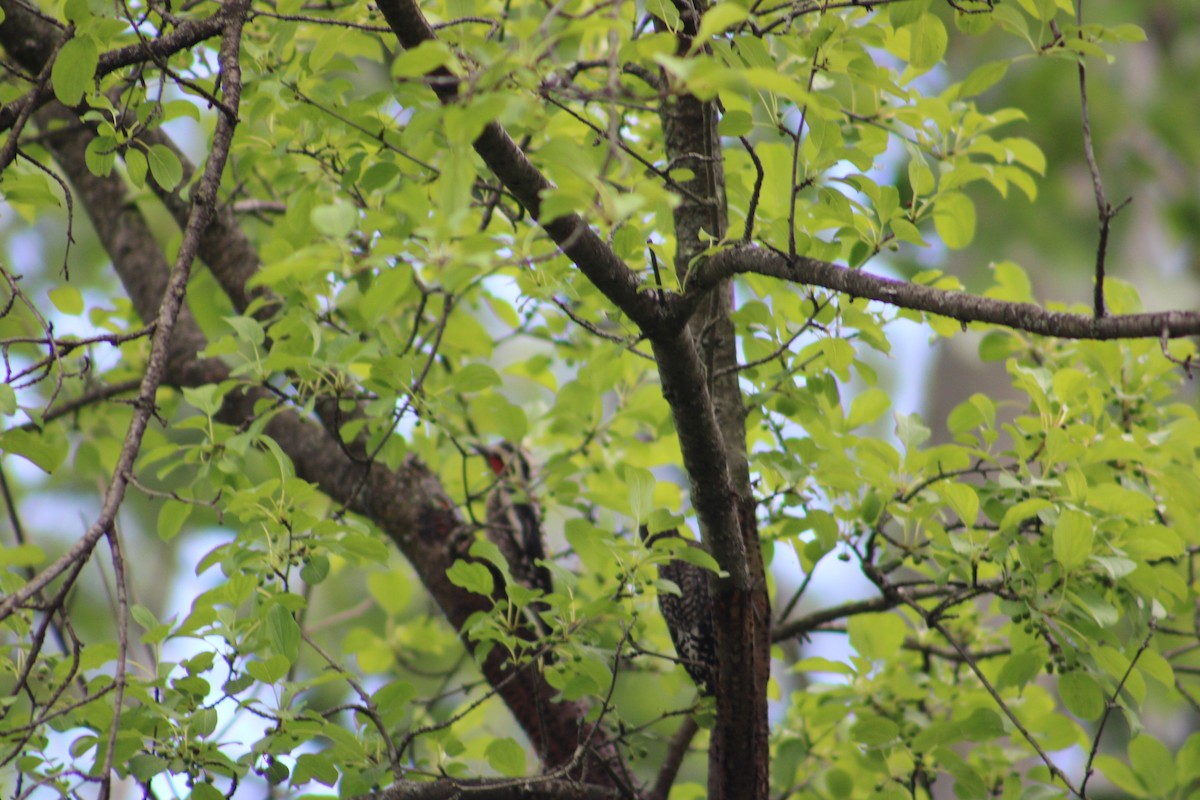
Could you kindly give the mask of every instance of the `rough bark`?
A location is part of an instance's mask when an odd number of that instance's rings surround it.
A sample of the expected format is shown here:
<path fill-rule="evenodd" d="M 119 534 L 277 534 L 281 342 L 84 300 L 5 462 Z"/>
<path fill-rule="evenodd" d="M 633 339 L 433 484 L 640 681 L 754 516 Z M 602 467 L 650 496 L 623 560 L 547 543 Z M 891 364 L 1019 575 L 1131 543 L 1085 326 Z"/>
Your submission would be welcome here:
<path fill-rule="evenodd" d="M 769 752 L 766 692 L 769 678 L 770 612 L 749 473 L 743 398 L 738 384 L 736 335 L 731 317 L 734 299 L 732 281 L 727 277 L 713 284 L 698 302 L 678 349 L 690 351 L 686 356 L 666 357 L 658 340 L 653 338 L 665 395 L 671 404 L 681 442 L 697 435 L 720 447 L 719 455 L 698 465 L 688 464 L 690 476 L 697 470 L 722 471 L 730 489 L 723 497 L 709 498 L 697 493 L 704 488 L 693 478 L 692 499 L 702 523 L 706 516 L 700 504 L 726 504 L 720 512 L 733 518 L 732 526 L 701 531 L 706 542 L 728 577 L 712 577 L 713 619 L 717 637 L 720 668 L 716 719 L 709 750 L 708 793 L 713 798 L 767 798 Z M 727 210 L 722 150 L 718 129 L 718 103 L 675 92 L 660 110 L 666 156 L 671 169 L 691 170 L 673 214 L 676 247 L 674 266 L 681 285 L 688 287 L 692 271 L 701 265 L 705 249 L 726 236 Z M 707 6 L 702 0 L 677 0 L 683 24 L 676 50 L 680 56 L 694 49 L 692 37 Z M 717 437 L 696 424 L 704 417 L 685 407 L 684 398 L 701 398 L 716 424 Z M 701 373 L 689 375 L 682 386 L 668 376 L 678 372 L 677 359 L 700 361 Z M 722 555 L 736 550 L 737 559 Z M 735 565 L 744 575 L 732 574 Z"/>

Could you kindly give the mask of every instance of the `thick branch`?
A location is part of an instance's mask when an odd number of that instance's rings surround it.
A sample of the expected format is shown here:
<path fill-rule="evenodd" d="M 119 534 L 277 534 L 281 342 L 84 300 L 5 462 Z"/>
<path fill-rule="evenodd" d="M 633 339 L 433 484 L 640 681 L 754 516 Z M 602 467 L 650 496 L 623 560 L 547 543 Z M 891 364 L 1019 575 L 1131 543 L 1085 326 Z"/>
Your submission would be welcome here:
<path fill-rule="evenodd" d="M 647 796 L 647 800 L 667 800 L 680 768 L 692 742 L 699 730 L 699 724 L 694 716 L 688 715 L 671 738 L 669 747 L 653 784 Z"/>
<path fill-rule="evenodd" d="M 208 18 L 183 20 L 170 32 L 151 40 L 108 51 L 100 55 L 95 77 L 98 79 L 120 68 L 156 59 L 163 59 L 187 49 L 220 33 L 225 16 L 219 12 Z M 44 63 L 61 36 L 60 32 L 41 18 L 29 11 L 21 0 L 0 0 L 0 8 L 4 13 L 4 21 L 0 26 L 0 41 L 13 59 L 21 63 Z M 39 108 L 55 97 L 49 83 L 44 83 L 17 100 L 0 108 L 0 131 L 8 130 L 15 124 L 26 107 Z"/>
<path fill-rule="evenodd" d="M 530 779 L 522 780 L 493 780 L 463 781 L 444 779 L 434 782 L 421 783 L 409 781 L 396 783 L 384 791 L 367 796 L 359 800 L 441 800 L 457 800 L 461 798 L 478 798 L 482 800 L 577 800 L 615 800 L 623 795 L 613 789 L 563 780 Z"/>
<path fill-rule="evenodd" d="M 548 220 L 541 218 L 541 195 L 555 186 L 529 160 L 500 123 L 488 122 L 473 146 L 485 163 L 570 259 L 599 290 L 646 333 L 652 334 L 661 328 L 666 316 L 654 293 L 639 291 L 641 280 L 577 213 Z M 402 45 L 408 50 L 437 37 L 414 0 L 383 0 L 377 4 Z M 432 86 L 442 103 L 449 105 L 457 101 L 459 82 L 447 69 L 439 68 L 427 76 L 434 79 Z"/>
<path fill-rule="evenodd" d="M 1002 580 L 980 581 L 971 587 L 954 584 L 942 586 L 934 585 L 911 588 L 896 587 L 893 594 L 844 603 L 817 611 L 802 617 L 776 625 L 772 632 L 772 641 L 779 642 L 798 637 L 802 637 L 826 624 L 861 614 L 891 610 L 907 602 L 936 597 L 950 596 L 966 590 L 984 589 L 992 592 L 1001 587 Z"/>
<path fill-rule="evenodd" d="M 249 287 L 250 280 L 260 269 L 261 261 L 254 245 L 236 218 L 234 209 L 229 203 L 223 203 L 216 209 L 213 219 L 200 244 L 200 256 L 238 312 L 245 313 L 252 300 L 259 299 L 265 304 L 254 315 L 261 321 L 269 320 L 278 307 L 279 300 L 264 286 Z M 180 187 L 187 187 L 195 170 L 189 158 L 160 127 L 140 134 L 139 139 L 148 145 L 163 145 L 174 153 L 182 168 Z M 186 201 L 181 190 L 165 190 L 150 174 L 147 184 L 180 225 Z"/>
<path fill-rule="evenodd" d="M 685 297 L 690 308 L 724 279 L 734 274 L 757 274 L 797 283 L 818 286 L 855 297 L 870 299 L 907 309 L 926 312 L 968 323 L 988 323 L 1036 334 L 1067 339 L 1108 340 L 1142 338 L 1173 338 L 1200 335 L 1200 311 L 1174 311 L 1117 315 L 1097 319 L 1089 315 L 1050 311 L 1033 304 L 1004 301 L 900 281 L 806 257 L 790 260 L 779 252 L 754 245 L 738 244 L 713 256 L 695 270 L 689 280 Z"/>
<path fill-rule="evenodd" d="M 709 748 L 708 794 L 711 798 L 758 800 L 768 796 L 769 730 L 766 697 L 769 678 L 770 612 L 747 455 L 744 402 L 737 372 L 737 334 L 732 318 L 734 303 L 732 280 L 726 280 L 707 294 L 681 334 L 651 336 L 664 394 L 671 407 L 705 542 L 730 578 L 714 580 L 712 616 L 720 667 L 716 694 L 717 718 Z M 718 130 L 718 103 L 696 97 L 663 76 L 669 92 L 659 111 L 667 163 L 691 173 L 673 211 L 676 274 L 683 284 L 692 265 L 703 259 L 712 239 L 724 239 L 728 223 L 722 145 Z M 677 55 L 694 52 L 699 21 L 711 5 L 705 0 L 675 0 L 683 23 L 676 32 Z"/>
<path fill-rule="evenodd" d="M 751 582 L 737 514 L 737 497 L 726 465 L 723 440 L 708 392 L 704 370 L 689 330 L 685 328 L 671 336 L 652 337 L 651 342 L 659 370 L 663 396 L 671 408 L 691 489 L 690 494 L 700 522 L 703 540 L 733 586 L 740 590 L 749 590 Z"/>

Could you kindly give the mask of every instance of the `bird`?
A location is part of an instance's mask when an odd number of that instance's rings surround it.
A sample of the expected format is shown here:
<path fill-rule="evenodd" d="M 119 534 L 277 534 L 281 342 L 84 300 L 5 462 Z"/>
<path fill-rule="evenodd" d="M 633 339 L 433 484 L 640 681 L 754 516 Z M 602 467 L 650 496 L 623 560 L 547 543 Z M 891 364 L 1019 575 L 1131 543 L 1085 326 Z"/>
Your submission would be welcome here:
<path fill-rule="evenodd" d="M 541 510 L 531 490 L 531 469 L 528 458 L 518 447 L 507 441 L 491 446 L 477 446 L 476 450 L 485 458 L 496 479 L 485 506 L 487 536 L 498 548 L 508 563 L 510 573 L 514 580 L 526 588 L 549 594 L 553 591 L 551 574 L 544 564 L 546 557 L 542 528 Z"/>
<path fill-rule="evenodd" d="M 659 579 L 669 581 L 679 588 L 679 594 L 659 589 L 658 604 L 679 659 L 701 695 L 710 696 L 716 692 L 718 669 L 718 651 L 712 613 L 712 597 L 707 570 L 679 558 L 673 558 L 657 567 Z M 675 528 L 651 536 L 644 525 L 641 530 L 641 537 L 648 548 L 660 539 L 672 538 L 686 542 Z"/>

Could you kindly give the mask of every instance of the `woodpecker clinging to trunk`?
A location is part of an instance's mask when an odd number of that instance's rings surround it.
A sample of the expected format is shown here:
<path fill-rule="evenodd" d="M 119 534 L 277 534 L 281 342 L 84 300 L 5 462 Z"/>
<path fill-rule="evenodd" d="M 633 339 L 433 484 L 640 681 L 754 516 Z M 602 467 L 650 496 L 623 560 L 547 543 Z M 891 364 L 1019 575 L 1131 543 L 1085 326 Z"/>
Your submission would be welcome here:
<path fill-rule="evenodd" d="M 528 460 L 518 448 L 506 441 L 494 446 L 475 448 L 485 458 L 497 481 L 486 502 L 486 522 L 488 538 L 497 546 L 507 561 L 513 579 L 528 589 L 539 589 L 548 594 L 553 590 L 550 571 L 538 562 L 546 559 L 541 523 L 541 511 L 531 492 L 531 470 Z"/>
<path fill-rule="evenodd" d="M 712 597 L 707 570 L 681 559 L 674 558 L 657 568 L 660 580 L 669 580 L 679 588 L 679 595 L 660 589 L 658 593 L 658 603 L 679 659 L 702 695 L 712 695 L 717 687 L 718 661 L 715 630 L 712 617 Z M 667 538 L 683 539 L 675 529 L 651 535 L 643 525 L 641 536 L 646 545 L 650 547 L 656 540 Z"/>

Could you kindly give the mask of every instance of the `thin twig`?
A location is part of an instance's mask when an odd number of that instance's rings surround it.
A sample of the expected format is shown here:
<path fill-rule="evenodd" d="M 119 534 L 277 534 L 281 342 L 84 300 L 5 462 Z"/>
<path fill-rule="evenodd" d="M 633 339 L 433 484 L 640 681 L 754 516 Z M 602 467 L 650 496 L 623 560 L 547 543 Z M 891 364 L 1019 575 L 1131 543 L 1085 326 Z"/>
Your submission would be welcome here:
<path fill-rule="evenodd" d="M 1113 710 L 1117 707 L 1117 700 L 1141 656 L 1149 647 L 1156 630 L 1152 619 L 1147 634 L 1106 703 L 1103 714 L 1097 726 L 1089 753 L 1083 779 L 1079 788 L 1079 794 L 1081 798 L 1086 797 L 1087 784 L 1094 773 L 1093 764 L 1099 750 L 1102 737 L 1107 723 Z"/>

